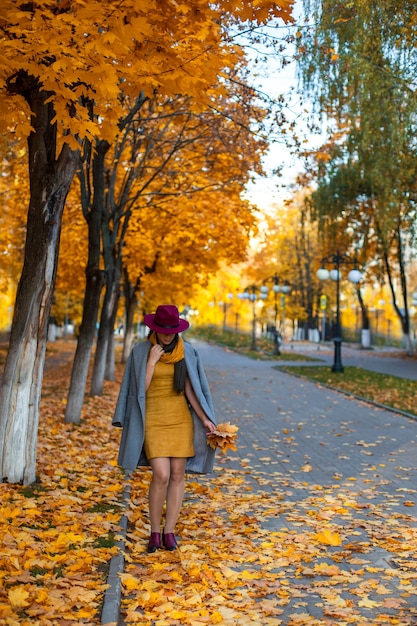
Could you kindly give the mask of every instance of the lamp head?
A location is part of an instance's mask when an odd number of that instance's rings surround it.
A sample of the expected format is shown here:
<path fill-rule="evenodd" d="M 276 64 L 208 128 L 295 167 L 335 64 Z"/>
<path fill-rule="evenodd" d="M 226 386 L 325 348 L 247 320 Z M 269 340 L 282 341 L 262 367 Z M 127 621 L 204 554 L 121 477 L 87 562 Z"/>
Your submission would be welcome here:
<path fill-rule="evenodd" d="M 316 275 L 319 280 L 327 280 L 329 277 L 329 272 L 328 270 L 324 268 L 320 268 L 317 272 Z"/>
<path fill-rule="evenodd" d="M 356 269 L 354 269 L 350 271 L 348 275 L 348 280 L 353 283 L 355 284 L 359 283 L 362 279 L 362 275 L 360 271 Z"/>
<path fill-rule="evenodd" d="M 341 274 L 339 270 L 337 269 L 331 269 L 329 273 L 330 279 L 336 282 L 338 280 L 340 280 L 341 276 Z"/>

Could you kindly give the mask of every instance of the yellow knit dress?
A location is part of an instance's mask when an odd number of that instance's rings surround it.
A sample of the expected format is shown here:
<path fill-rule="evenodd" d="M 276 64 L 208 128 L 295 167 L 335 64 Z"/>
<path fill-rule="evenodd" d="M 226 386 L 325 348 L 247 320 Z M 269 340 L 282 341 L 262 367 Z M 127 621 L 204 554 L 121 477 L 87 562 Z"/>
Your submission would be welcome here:
<path fill-rule="evenodd" d="M 177 457 L 186 458 L 194 456 L 193 435 L 193 423 L 191 414 L 184 392 L 178 393 L 174 388 L 174 364 L 168 364 L 157 361 L 151 383 L 146 393 L 146 408 L 144 448 L 146 456 L 149 459 L 161 457 Z"/>

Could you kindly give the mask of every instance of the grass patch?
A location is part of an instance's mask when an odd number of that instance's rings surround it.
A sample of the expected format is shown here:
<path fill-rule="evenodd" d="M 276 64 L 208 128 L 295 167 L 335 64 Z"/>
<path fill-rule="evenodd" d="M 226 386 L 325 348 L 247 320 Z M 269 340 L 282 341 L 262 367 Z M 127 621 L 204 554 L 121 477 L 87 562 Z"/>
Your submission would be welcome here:
<path fill-rule="evenodd" d="M 42 494 L 46 493 L 48 490 L 48 488 L 42 485 L 39 481 L 33 483 L 29 485 L 24 486 L 21 491 L 23 497 L 30 498 L 35 498 Z"/>
<path fill-rule="evenodd" d="M 296 374 L 318 383 L 322 383 L 332 387 L 393 408 L 417 415 L 415 400 L 417 393 L 417 381 L 405 379 L 390 375 L 373 372 L 361 368 L 348 366 L 344 368 L 344 372 L 340 373 L 332 372 L 329 366 L 324 367 L 318 366 L 312 367 L 304 366 L 283 366 L 278 369 Z"/>
<path fill-rule="evenodd" d="M 63 578 L 64 574 L 62 566 L 57 566 L 51 570 L 47 568 L 39 566 L 35 566 L 29 569 L 31 575 L 35 578 L 42 578 L 48 576 L 54 575 L 58 578 Z"/>
<path fill-rule="evenodd" d="M 100 537 L 97 537 L 93 545 L 96 548 L 111 548 L 115 546 L 116 544 L 115 532 L 111 531 L 107 533 L 107 534 Z"/>
<path fill-rule="evenodd" d="M 114 512 L 115 508 L 120 509 L 120 504 L 112 503 L 100 502 L 98 502 L 88 509 L 87 508 L 87 512 L 92 513 L 101 513 Z"/>
<path fill-rule="evenodd" d="M 203 326 L 201 327 L 193 327 L 187 334 L 191 337 L 218 344 L 222 346 L 226 346 L 243 355 L 256 360 L 298 361 L 320 361 L 317 359 L 292 352 L 282 350 L 280 355 L 274 355 L 274 344 L 273 340 L 265 336 L 256 338 L 256 350 L 251 350 L 251 336 L 247 334 L 227 330 L 223 331 L 214 326 Z"/>

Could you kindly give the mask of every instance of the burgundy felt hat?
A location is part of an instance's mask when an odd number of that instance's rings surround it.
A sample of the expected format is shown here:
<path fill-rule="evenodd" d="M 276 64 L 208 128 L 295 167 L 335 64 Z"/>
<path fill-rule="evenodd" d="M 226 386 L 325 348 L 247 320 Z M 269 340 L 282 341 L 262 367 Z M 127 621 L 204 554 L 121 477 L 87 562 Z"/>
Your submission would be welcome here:
<path fill-rule="evenodd" d="M 176 334 L 184 331 L 189 327 L 189 323 L 185 320 L 180 318 L 178 310 L 175 305 L 159 305 L 154 314 L 148 314 L 144 316 L 144 323 L 152 330 L 158 333 L 165 334 Z"/>

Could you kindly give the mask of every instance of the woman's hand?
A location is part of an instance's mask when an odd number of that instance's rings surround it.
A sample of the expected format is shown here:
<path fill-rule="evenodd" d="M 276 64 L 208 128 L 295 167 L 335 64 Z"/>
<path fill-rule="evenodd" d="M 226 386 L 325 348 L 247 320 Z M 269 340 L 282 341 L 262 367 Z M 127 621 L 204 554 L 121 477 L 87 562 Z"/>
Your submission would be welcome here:
<path fill-rule="evenodd" d="M 159 361 L 164 351 L 162 347 L 158 343 L 150 349 L 147 362 L 146 369 L 145 386 L 145 390 L 147 391 L 151 383 L 153 376 L 156 363 Z"/>
<path fill-rule="evenodd" d="M 159 361 L 164 351 L 161 345 L 157 344 L 155 344 L 150 350 L 148 360 L 149 363 L 153 366 Z"/>
<path fill-rule="evenodd" d="M 207 432 L 207 434 L 216 430 L 216 427 L 214 423 L 209 419 L 205 417 L 201 420 Z"/>

